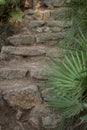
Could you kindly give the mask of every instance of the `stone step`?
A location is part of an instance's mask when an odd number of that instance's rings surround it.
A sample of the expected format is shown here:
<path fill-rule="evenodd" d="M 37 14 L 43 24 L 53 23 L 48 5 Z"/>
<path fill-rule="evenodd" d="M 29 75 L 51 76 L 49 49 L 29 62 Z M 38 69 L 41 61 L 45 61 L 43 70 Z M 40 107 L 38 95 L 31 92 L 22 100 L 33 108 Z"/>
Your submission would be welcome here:
<path fill-rule="evenodd" d="M 47 79 L 47 75 L 46 77 L 47 74 L 45 70 L 46 65 L 42 65 L 44 64 L 41 62 L 25 62 L 21 61 L 19 62 L 15 62 L 7 64 L 9 63 L 5 64 L 7 63 L 4 64 L 6 65 L 0 66 L 0 80 L 7 79 L 7 80 L 16 79 L 32 79 L 30 78 L 39 79 Z"/>
<path fill-rule="evenodd" d="M 31 45 L 35 43 L 36 42 L 35 37 L 34 35 L 30 34 L 20 34 L 16 35 L 13 36 L 9 37 L 8 36 L 7 42 L 11 44 L 16 46 L 17 45 Z"/>
<path fill-rule="evenodd" d="M 51 9 L 39 10 L 41 9 L 37 10 L 26 10 L 24 13 L 24 18 L 26 21 L 25 20 L 25 24 L 27 20 L 27 24 L 30 20 L 35 20 L 33 19 L 38 20 L 46 20 L 44 21 L 49 20 L 54 20 L 52 19 L 56 20 L 60 20 L 61 18 L 61 21 L 64 17 L 64 15 L 66 8 L 65 7 L 62 7 L 58 8 Z"/>
<path fill-rule="evenodd" d="M 52 1 L 48 0 L 43 0 L 42 4 L 43 3 L 44 4 L 49 8 L 55 7 L 53 8 L 58 7 L 59 7 L 63 6 L 65 1 L 63 0 L 50 0 Z"/>
<path fill-rule="evenodd" d="M 30 25 L 27 27 L 31 28 L 44 27 L 42 26 L 53 27 L 62 27 L 60 28 L 70 27 L 71 23 L 69 22 L 66 23 L 64 20 L 46 20 L 48 21 L 40 20 L 31 20 L 28 25 Z"/>
<path fill-rule="evenodd" d="M 10 46 L 3 46 L 2 49 L 1 53 L 4 53 L 13 55 L 17 55 L 21 56 L 19 55 L 24 56 L 35 56 L 44 55 L 46 52 L 45 47 L 41 46 L 28 46 L 30 47 L 25 46 L 21 47 L 23 46 L 18 47 Z"/>
<path fill-rule="evenodd" d="M 58 8 L 64 5 L 65 0 L 50 0 L 52 1 L 48 0 L 44 0 L 42 1 L 34 1 L 33 4 L 33 8 L 36 9 L 40 9 L 38 10 L 42 9 L 40 10 L 45 9 L 46 9 L 47 6 L 47 10 L 48 9 Z M 29 9 L 29 12 L 28 11 L 28 10 L 25 10 L 25 14 L 27 14 L 28 13 L 30 15 L 32 15 L 36 10 Z M 41 3 L 41 8 L 40 6 Z M 46 7 L 43 6 L 45 5 Z"/>
<path fill-rule="evenodd" d="M 48 32 L 50 33 L 47 32 L 45 33 L 40 34 L 42 33 L 34 34 L 30 35 L 32 34 L 21 34 L 9 37 L 7 40 L 9 44 L 10 42 L 10 44 L 15 46 L 26 45 L 33 45 L 43 43 L 47 45 L 49 45 L 51 41 L 52 43 L 53 41 L 53 44 L 57 43 L 59 40 L 63 39 L 65 34 L 63 32 L 59 32 L 55 33 L 54 31 L 54 33 Z M 48 23 L 51 24 L 53 23 Z"/>
<path fill-rule="evenodd" d="M 36 129 L 34 130 L 42 130 L 42 127 L 44 127 L 44 129 L 48 130 L 49 127 L 49 130 L 53 128 L 54 130 L 54 126 L 58 124 L 61 119 L 59 115 L 55 114 L 53 114 L 51 109 L 44 103 L 43 104 L 43 99 L 40 91 L 37 84 L 32 82 L 28 80 L 13 80 L 9 81 L 5 80 L 0 82 L 0 91 L 1 89 L 0 96 L 0 100 L 2 104 L 4 107 L 1 107 L 0 105 L 0 114 L 3 119 L 3 120 L 1 120 L 2 127 L 6 118 L 6 124 L 9 123 L 9 118 L 7 118 L 7 116 L 7 114 L 10 118 L 10 126 L 11 124 L 12 123 L 14 123 L 14 121 L 19 122 L 23 122 L 27 121 L 26 125 L 22 124 L 26 127 L 25 128 L 24 127 L 20 127 L 21 130 L 26 130 L 28 128 L 27 130 L 32 130 Z M 11 127 L 11 128 L 15 130 L 19 130 L 19 127 Z M 33 127 L 33 128 L 27 126 L 28 124 Z M 3 118 L 3 115 L 5 115 L 6 117 Z M 3 101 L 1 100 L 2 98 L 3 100 Z M 5 107 L 6 104 L 7 107 Z M 11 115 L 8 114 L 12 113 L 11 114 Z M 16 124 L 17 126 L 19 125 L 17 124 Z M 9 112 L 8 110 L 9 107 Z M 20 126 L 22 126 L 21 124 Z M 11 121 L 12 119 L 12 122 Z"/>
<path fill-rule="evenodd" d="M 35 33 L 35 32 L 40 33 L 56 33 L 65 31 L 65 29 L 71 26 L 71 23 L 67 21 L 68 22 L 64 22 L 64 20 L 46 20 L 48 21 L 42 20 L 31 20 L 27 25 L 28 29 Z"/>
<path fill-rule="evenodd" d="M 35 104 L 41 104 L 42 100 L 42 99 L 39 92 L 38 85 L 37 83 L 32 83 L 31 81 L 27 80 L 4 80 L 0 82 L 0 90 L 2 94 L 4 101 L 6 101 L 9 105 L 10 106 L 16 108 L 14 107 L 21 109 L 19 108 L 24 109 L 30 109 L 35 106 L 37 105 Z"/>
<path fill-rule="evenodd" d="M 28 25 L 29 28 L 34 28 L 41 27 L 47 24 L 46 23 L 46 22 L 42 20 L 31 20 Z"/>
<path fill-rule="evenodd" d="M 60 49 L 59 49 L 55 46 L 56 47 L 50 46 L 51 47 L 41 45 L 37 46 L 35 45 L 33 46 L 17 46 L 19 47 L 11 46 L 3 46 L 1 52 L 1 54 L 11 55 L 18 56 L 26 56 L 30 57 L 41 56 L 48 56 L 46 57 L 50 56 L 54 57 L 58 57 L 59 52 L 60 54 Z M 45 41 L 46 34 L 45 37 L 44 35 L 42 39 L 42 37 L 38 37 L 37 41 L 38 39 L 38 43 L 40 41 L 44 42 L 42 41 Z M 55 40 L 55 37 L 54 38 Z"/>
<path fill-rule="evenodd" d="M 36 40 L 38 44 L 41 43 L 47 45 L 55 45 L 59 43 L 59 41 L 63 39 L 65 35 L 66 34 L 62 32 L 54 33 L 48 32 L 50 33 L 46 32 L 48 33 L 40 33 L 36 35 Z"/>

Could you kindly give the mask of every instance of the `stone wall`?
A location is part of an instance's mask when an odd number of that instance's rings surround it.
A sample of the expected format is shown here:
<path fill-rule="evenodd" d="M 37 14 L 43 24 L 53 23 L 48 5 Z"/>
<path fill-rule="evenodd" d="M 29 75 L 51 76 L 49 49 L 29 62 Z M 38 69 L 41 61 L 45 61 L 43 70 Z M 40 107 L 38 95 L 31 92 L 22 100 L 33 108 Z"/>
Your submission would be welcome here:
<path fill-rule="evenodd" d="M 0 96 L 0 130 L 49 130 L 56 129 L 57 126 L 60 121 L 60 116 L 53 113 L 53 112 L 52 108 L 48 107 L 46 103 L 49 97 L 46 93 L 47 89 L 45 88 L 46 84 L 39 81 L 45 80 L 44 81 L 48 78 L 47 77 L 48 73 L 45 70 L 46 66 L 47 66 L 45 61 L 49 59 L 49 56 L 52 56 L 54 58 L 59 58 L 60 54 L 60 50 L 57 46 L 59 42 L 63 40 L 65 33 L 66 29 L 70 26 L 70 22 L 65 26 L 60 14 L 65 10 L 63 2 L 63 0 L 43 0 L 44 3 L 46 7 L 45 10 L 43 7 L 39 8 L 37 8 L 34 10 L 29 9 L 24 12 L 23 24 L 20 29 L 18 34 L 16 34 L 13 36 L 8 38 L 7 41 L 6 45 L 3 46 L 1 51 L 0 58 L 0 91 L 1 89 Z"/>

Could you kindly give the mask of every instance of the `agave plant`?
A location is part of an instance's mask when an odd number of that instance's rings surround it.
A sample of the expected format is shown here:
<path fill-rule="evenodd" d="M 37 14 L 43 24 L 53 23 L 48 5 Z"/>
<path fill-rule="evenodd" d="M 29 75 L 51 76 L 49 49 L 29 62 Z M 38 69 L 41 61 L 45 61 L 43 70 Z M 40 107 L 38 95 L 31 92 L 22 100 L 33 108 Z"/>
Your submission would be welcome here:
<path fill-rule="evenodd" d="M 59 62 L 58 60 L 58 62 L 52 58 L 53 64 L 50 68 L 50 75 L 48 81 L 49 86 L 51 89 L 50 88 L 50 92 L 52 95 L 50 101 L 49 99 L 49 104 L 55 108 L 64 118 L 68 118 L 73 117 L 80 114 L 82 112 L 86 109 L 87 109 L 87 73 L 87 40 L 84 36 L 82 32 L 80 30 L 80 39 L 75 39 L 76 44 L 78 44 L 79 48 L 75 49 L 69 48 L 68 53 L 66 53 L 63 60 Z"/>
<path fill-rule="evenodd" d="M 85 103 L 83 99 L 83 95 L 87 88 L 86 85 L 87 76 L 86 67 L 86 53 L 82 52 L 78 52 L 70 53 L 70 54 L 65 56 L 65 60 L 62 62 L 58 63 L 54 61 L 55 64 L 51 70 L 51 74 L 49 79 L 49 83 L 52 88 L 51 90 L 54 96 L 53 97 L 51 104 L 52 105 L 55 107 L 57 107 L 59 112 L 65 116 L 69 116 L 67 117 L 80 113 L 84 108 Z"/>

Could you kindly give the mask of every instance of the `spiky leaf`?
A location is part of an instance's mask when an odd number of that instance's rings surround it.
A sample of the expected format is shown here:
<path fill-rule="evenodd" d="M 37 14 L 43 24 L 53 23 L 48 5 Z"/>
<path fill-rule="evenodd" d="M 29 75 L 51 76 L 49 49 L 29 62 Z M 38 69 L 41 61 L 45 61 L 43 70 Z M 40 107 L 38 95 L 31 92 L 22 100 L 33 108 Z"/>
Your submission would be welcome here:
<path fill-rule="evenodd" d="M 51 69 L 51 71 L 49 79 L 49 84 L 51 87 L 51 91 L 53 95 L 52 99 L 50 103 L 52 106 L 56 107 L 61 114 L 68 117 L 69 116 L 75 115 L 79 113 L 83 110 L 83 104 L 81 100 L 83 94 L 86 88 L 85 81 L 87 80 L 85 80 L 87 76 L 86 67 L 86 53 L 85 53 L 81 51 L 81 52 L 70 53 L 69 55 L 65 55 L 65 60 L 61 62 L 59 65 L 56 61 L 55 64 Z"/>

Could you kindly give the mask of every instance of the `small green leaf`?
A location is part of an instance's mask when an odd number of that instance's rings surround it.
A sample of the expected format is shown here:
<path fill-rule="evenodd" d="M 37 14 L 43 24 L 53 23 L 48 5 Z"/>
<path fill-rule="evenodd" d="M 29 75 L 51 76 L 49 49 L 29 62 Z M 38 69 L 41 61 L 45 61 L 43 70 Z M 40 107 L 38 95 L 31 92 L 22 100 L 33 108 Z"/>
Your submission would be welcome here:
<path fill-rule="evenodd" d="M 5 0 L 0 0 L 0 5 L 4 5 L 5 4 Z"/>
<path fill-rule="evenodd" d="M 12 18 L 13 19 L 21 22 L 22 20 L 22 13 L 21 15 L 20 11 L 16 10 L 17 11 L 12 11 L 10 14 L 10 15 Z"/>
<path fill-rule="evenodd" d="M 87 115 L 83 115 L 85 116 L 80 117 L 81 120 L 87 121 Z"/>

